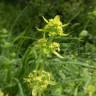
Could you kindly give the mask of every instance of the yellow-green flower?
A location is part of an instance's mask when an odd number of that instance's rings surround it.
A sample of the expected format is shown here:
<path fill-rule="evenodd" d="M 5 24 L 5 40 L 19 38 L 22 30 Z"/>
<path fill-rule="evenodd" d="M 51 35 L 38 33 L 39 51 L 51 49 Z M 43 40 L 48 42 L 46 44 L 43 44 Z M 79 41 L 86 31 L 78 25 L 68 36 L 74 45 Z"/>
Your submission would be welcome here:
<path fill-rule="evenodd" d="M 64 33 L 63 32 L 63 27 L 65 27 L 69 24 L 64 24 L 64 26 L 60 20 L 60 16 L 56 15 L 58 16 L 56 16 L 52 19 L 47 20 L 47 19 L 43 17 L 44 21 L 47 23 L 44 27 L 43 29 L 37 29 L 40 31 L 47 32 L 48 34 L 48 36 L 64 36 L 69 35 Z"/>
<path fill-rule="evenodd" d="M 60 51 L 60 44 L 56 42 L 52 42 L 54 43 L 51 43 L 49 47 L 51 50 L 52 51 Z"/>
<path fill-rule="evenodd" d="M 8 94 L 5 95 L 3 91 L 0 89 L 0 96 L 8 96 Z"/>
<path fill-rule="evenodd" d="M 85 91 L 88 95 L 89 96 L 93 96 L 93 95 L 96 90 L 95 86 L 91 84 L 90 84 L 86 86 Z"/>
<path fill-rule="evenodd" d="M 41 53 L 47 56 L 50 55 L 50 51 L 48 47 L 49 47 L 48 42 L 48 40 L 44 38 L 39 39 L 36 43 L 35 48 L 37 53 L 38 52 Z"/>
<path fill-rule="evenodd" d="M 0 89 L 0 96 L 4 96 L 4 94 Z"/>
<path fill-rule="evenodd" d="M 36 45 L 35 46 L 36 52 L 40 51 L 38 52 L 41 53 L 47 56 L 48 57 L 52 55 L 53 54 L 55 54 L 57 57 L 62 58 L 64 58 L 58 53 L 60 50 L 60 44 L 56 42 L 52 42 L 47 40 L 48 39 L 42 38 L 38 40 Z"/>
<path fill-rule="evenodd" d="M 33 72 L 29 74 L 27 78 L 25 78 L 25 80 L 28 84 L 28 85 L 32 90 L 32 96 L 37 96 L 37 94 L 39 94 L 43 92 L 43 91 L 47 89 L 48 85 L 55 85 L 56 84 L 52 77 L 52 75 L 50 73 L 43 70 L 41 72 L 40 70 L 38 71 L 37 70 L 33 71 Z"/>

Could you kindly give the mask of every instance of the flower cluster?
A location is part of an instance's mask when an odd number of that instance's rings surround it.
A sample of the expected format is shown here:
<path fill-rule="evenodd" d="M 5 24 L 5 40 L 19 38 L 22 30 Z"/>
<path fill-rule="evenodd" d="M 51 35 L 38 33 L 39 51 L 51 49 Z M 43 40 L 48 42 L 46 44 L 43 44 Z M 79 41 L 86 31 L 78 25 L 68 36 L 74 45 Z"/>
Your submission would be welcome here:
<path fill-rule="evenodd" d="M 25 78 L 25 80 L 28 84 L 28 85 L 32 90 L 32 96 L 37 96 L 37 94 L 42 94 L 42 92 L 43 92 L 47 89 L 48 85 L 55 85 L 55 81 L 53 79 L 51 74 L 50 73 L 43 70 L 41 71 L 42 70 L 38 71 L 37 70 L 33 71 L 33 72 L 29 74 L 27 78 Z"/>
<path fill-rule="evenodd" d="M 60 44 L 56 42 L 51 42 L 44 38 L 40 39 L 37 41 L 37 43 L 35 47 L 36 47 L 42 50 L 44 54 L 47 54 L 49 52 L 50 53 L 51 52 L 52 53 L 54 51 L 60 51 Z"/>
<path fill-rule="evenodd" d="M 4 94 L 0 89 L 0 96 L 4 96 Z"/>
<path fill-rule="evenodd" d="M 8 94 L 4 95 L 3 91 L 0 89 L 0 96 L 8 96 Z"/>
<path fill-rule="evenodd" d="M 44 21 L 47 23 L 44 27 L 43 29 L 38 29 L 38 30 L 43 32 L 47 32 L 49 37 L 52 36 L 66 36 L 68 34 L 63 33 L 63 27 L 67 26 L 69 24 L 64 24 L 64 26 L 60 20 L 60 17 L 58 15 L 56 16 L 52 19 L 50 19 L 48 20 L 43 17 Z"/>
<path fill-rule="evenodd" d="M 87 96 L 93 96 L 93 94 L 94 94 L 96 90 L 95 91 L 95 86 L 92 84 L 88 84 L 85 88 L 85 93 L 89 95 Z"/>
<path fill-rule="evenodd" d="M 58 57 L 61 58 L 64 58 L 58 53 L 60 50 L 60 44 L 56 42 L 53 42 L 49 41 L 45 38 L 42 38 L 38 40 L 35 46 L 36 52 L 40 51 L 38 52 L 41 53 L 45 56 L 46 54 L 46 57 L 50 57 L 53 53 L 54 54 Z"/>

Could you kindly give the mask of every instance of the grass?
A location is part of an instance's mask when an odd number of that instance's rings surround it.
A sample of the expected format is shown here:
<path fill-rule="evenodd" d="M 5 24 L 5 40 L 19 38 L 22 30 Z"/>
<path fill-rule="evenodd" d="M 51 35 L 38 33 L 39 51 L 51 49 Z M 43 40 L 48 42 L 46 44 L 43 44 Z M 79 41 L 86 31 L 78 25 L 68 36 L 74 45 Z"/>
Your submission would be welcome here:
<path fill-rule="evenodd" d="M 67 4 L 70 4 L 70 2 L 65 2 L 66 5 L 64 9 L 66 13 L 65 17 L 63 17 L 64 14 L 60 15 L 56 14 L 56 8 L 54 5 L 54 10 L 51 10 L 49 14 L 48 13 L 49 8 L 43 11 L 44 4 L 47 5 L 48 4 L 51 6 L 49 1 L 45 1 L 49 3 L 44 3 L 44 1 L 40 2 L 38 0 L 37 0 L 38 2 L 34 2 L 27 5 L 24 9 L 20 8 L 20 6 L 19 5 L 14 7 L 12 4 L 0 3 L 0 14 L 1 12 L 0 19 L 0 74 L 0 96 L 95 96 L 96 94 L 96 88 L 95 90 L 96 84 L 96 42 L 95 33 L 96 35 L 95 28 L 96 14 L 95 9 L 93 4 L 93 8 L 88 11 L 88 9 L 85 14 L 84 11 L 86 7 L 84 2 L 78 3 L 82 4 L 82 8 L 80 7 L 83 11 L 79 13 L 77 12 L 76 11 L 76 7 L 75 10 L 74 8 L 75 4 L 79 9 L 79 4 L 76 4 L 79 2 L 73 2 L 73 6 L 71 10 L 69 10 L 71 5 L 66 9 Z M 39 6 L 39 2 L 43 6 L 41 8 L 38 12 L 38 8 L 36 9 L 38 14 L 37 16 L 35 12 L 31 13 L 32 7 L 31 9 L 31 4 L 35 5 L 34 6 L 34 7 Z M 72 11 L 78 13 L 79 14 L 74 14 L 70 17 L 72 10 L 74 9 L 75 11 Z M 64 1 L 60 0 L 58 7 L 62 9 L 63 7 L 59 5 L 59 4 L 63 2 Z M 43 14 L 44 17 L 41 16 L 40 13 Z M 67 26 L 63 26 L 67 24 Z M 58 3 L 57 1 L 56 4 Z M 46 18 L 48 17 L 49 19 Z"/>

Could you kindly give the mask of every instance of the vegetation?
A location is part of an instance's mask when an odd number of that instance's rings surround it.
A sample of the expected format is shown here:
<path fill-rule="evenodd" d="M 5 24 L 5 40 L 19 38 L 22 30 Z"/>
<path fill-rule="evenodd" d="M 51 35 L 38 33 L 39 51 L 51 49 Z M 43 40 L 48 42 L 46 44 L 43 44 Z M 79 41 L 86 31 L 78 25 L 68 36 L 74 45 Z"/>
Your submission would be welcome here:
<path fill-rule="evenodd" d="M 96 94 L 96 29 L 95 31 L 96 25 L 96 0 L 54 0 L 40 0 L 1 0 L 0 3 L 0 96 L 95 96 Z"/>

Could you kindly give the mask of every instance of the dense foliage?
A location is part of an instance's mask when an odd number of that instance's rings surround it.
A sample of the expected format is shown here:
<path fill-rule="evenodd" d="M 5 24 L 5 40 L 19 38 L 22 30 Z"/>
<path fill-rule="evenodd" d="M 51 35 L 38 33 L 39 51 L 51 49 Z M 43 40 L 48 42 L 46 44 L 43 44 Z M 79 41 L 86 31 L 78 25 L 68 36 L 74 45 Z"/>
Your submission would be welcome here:
<path fill-rule="evenodd" d="M 96 29 L 95 31 L 96 25 L 96 0 L 39 0 L 1 0 L 0 3 L 0 96 L 95 96 L 96 94 Z"/>

